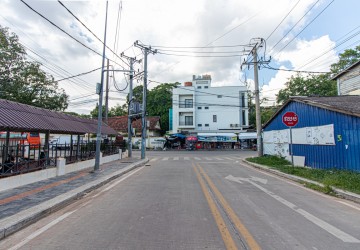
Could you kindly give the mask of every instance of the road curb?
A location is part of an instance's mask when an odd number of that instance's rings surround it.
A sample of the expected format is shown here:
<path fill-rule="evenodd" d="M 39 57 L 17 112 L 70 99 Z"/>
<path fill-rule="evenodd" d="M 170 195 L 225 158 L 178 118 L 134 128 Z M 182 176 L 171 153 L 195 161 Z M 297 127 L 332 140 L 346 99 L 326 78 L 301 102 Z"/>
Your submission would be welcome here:
<path fill-rule="evenodd" d="M 136 168 L 145 164 L 150 160 L 145 159 L 138 162 L 130 164 L 130 165 L 124 168 L 102 177 L 61 195 L 35 206 L 3 219 L 4 220 L 0 220 L 0 240 L 1 240 L 18 231 L 29 225 L 54 212 L 66 206 L 76 200 L 82 197 L 87 193 L 96 189 L 121 176 Z"/>
<path fill-rule="evenodd" d="M 275 169 L 272 169 L 266 166 L 250 162 L 244 159 L 242 159 L 243 162 L 251 166 L 264 171 L 269 172 L 278 176 L 280 176 L 287 179 L 301 183 L 305 183 L 314 184 L 322 187 L 326 186 L 324 184 L 311 180 L 304 178 L 288 174 L 281 172 Z M 360 195 L 340 189 L 330 186 L 334 191 L 336 196 L 340 198 L 343 198 L 357 203 L 360 204 Z"/>

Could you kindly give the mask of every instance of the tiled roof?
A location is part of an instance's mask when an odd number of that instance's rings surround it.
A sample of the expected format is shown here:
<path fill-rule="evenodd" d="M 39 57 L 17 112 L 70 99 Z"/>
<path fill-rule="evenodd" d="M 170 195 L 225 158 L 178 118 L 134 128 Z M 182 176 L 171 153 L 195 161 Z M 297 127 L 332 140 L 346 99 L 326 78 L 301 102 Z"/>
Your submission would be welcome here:
<path fill-rule="evenodd" d="M 108 120 L 108 125 L 116 131 L 127 132 L 128 126 L 128 116 L 119 116 L 115 117 L 109 117 Z M 147 121 L 151 121 L 150 122 L 149 130 L 160 130 L 160 117 L 158 116 L 154 116 L 150 117 L 147 117 Z M 138 130 L 141 129 L 142 126 L 141 122 L 141 118 L 137 119 L 132 122 L 132 127 Z"/>
<path fill-rule="evenodd" d="M 45 109 L 6 100 L 0 98 L 0 131 L 10 130 L 11 131 L 32 131 L 45 132 L 50 131 L 50 133 L 67 134 L 74 134 L 97 133 L 97 120 L 87 119 L 65 114 L 64 113 L 52 111 Z M 102 134 L 117 134 L 117 132 L 105 124 L 103 122 L 102 127 Z"/>

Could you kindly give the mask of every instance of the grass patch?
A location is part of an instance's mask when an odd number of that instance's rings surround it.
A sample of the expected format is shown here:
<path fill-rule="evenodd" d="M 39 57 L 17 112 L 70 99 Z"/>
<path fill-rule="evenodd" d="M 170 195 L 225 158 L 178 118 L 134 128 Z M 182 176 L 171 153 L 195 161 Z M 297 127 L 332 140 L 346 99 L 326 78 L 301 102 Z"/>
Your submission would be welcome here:
<path fill-rule="evenodd" d="M 316 185 L 312 186 L 314 184 L 305 184 L 310 188 L 326 193 L 330 194 L 333 192 L 331 186 L 355 193 L 360 194 L 360 173 L 348 171 L 330 169 L 332 170 L 314 169 L 299 167 L 292 167 L 290 162 L 281 157 L 273 156 L 264 156 L 262 157 L 248 158 L 247 161 L 267 166 L 278 170 L 285 173 L 305 178 L 316 181 L 325 185 L 325 187 L 320 187 Z"/>

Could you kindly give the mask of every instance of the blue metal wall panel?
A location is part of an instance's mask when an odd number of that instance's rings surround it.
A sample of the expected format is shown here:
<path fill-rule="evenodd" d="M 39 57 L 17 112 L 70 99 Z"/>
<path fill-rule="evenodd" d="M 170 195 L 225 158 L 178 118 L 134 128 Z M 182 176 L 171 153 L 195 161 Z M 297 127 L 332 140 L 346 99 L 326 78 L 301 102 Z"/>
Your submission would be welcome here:
<path fill-rule="evenodd" d="M 294 144 L 293 147 L 294 155 L 301 156 L 305 156 L 305 165 L 314 168 L 318 168 L 329 169 L 333 168 L 357 171 L 360 172 L 360 118 L 320 108 L 303 103 L 291 102 L 274 118 L 270 124 L 264 128 L 264 131 L 278 130 L 287 129 L 288 127 L 282 123 L 282 117 L 285 112 L 292 111 L 298 114 L 299 120 L 298 124 L 294 128 L 318 126 L 333 124 L 334 128 L 335 145 L 304 145 Z"/>

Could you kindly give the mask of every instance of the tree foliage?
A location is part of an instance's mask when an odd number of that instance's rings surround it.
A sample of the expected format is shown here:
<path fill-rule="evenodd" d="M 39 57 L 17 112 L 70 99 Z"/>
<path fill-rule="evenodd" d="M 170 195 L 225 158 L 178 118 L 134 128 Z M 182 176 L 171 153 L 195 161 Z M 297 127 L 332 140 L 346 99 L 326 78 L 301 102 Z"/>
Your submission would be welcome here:
<path fill-rule="evenodd" d="M 47 75 L 44 71 L 40 69 L 40 64 L 36 62 L 31 62 L 26 59 L 26 52 L 24 48 L 20 43 L 18 37 L 15 33 L 10 33 L 8 28 L 4 28 L 0 25 L 0 98 L 48 109 L 58 111 L 65 110 L 68 105 L 68 97 L 63 89 L 59 89 L 57 84 L 52 76 Z"/>
<path fill-rule="evenodd" d="M 322 96 L 337 96 L 337 88 L 336 81 L 331 80 L 329 74 L 313 75 L 309 75 L 306 77 L 304 77 L 299 74 L 295 76 L 292 76 L 285 84 L 285 88 L 280 90 L 277 95 L 277 103 L 281 104 L 288 100 L 292 96 L 315 96 L 313 95 Z"/>
<path fill-rule="evenodd" d="M 159 85 L 151 90 L 148 95 L 147 104 L 147 109 L 150 117 L 151 116 L 160 116 L 160 123 L 163 134 L 164 133 L 169 130 L 169 111 L 172 107 L 172 89 L 180 84 L 181 83 L 165 83 L 167 84 L 163 84 Z"/>
<path fill-rule="evenodd" d="M 112 107 L 108 110 L 108 117 L 123 116 L 127 115 L 127 104 L 121 105 L 117 104 L 119 105 Z M 98 118 L 98 112 L 99 108 L 97 103 L 96 106 L 90 113 L 91 118 L 96 119 Z M 105 117 L 105 106 L 102 106 L 102 116 Z"/>
<path fill-rule="evenodd" d="M 339 60 L 338 62 L 331 65 L 330 69 L 333 74 L 335 74 L 339 73 L 348 67 L 357 62 L 360 60 L 360 45 L 358 46 L 357 46 L 353 49 L 348 49 L 343 52 L 344 53 L 339 54 Z"/>
<path fill-rule="evenodd" d="M 290 78 L 285 84 L 285 88 L 279 91 L 277 95 L 277 103 L 281 104 L 288 100 L 290 96 L 312 96 L 316 95 L 321 96 L 337 96 L 337 85 L 335 80 L 331 80 L 332 76 L 342 71 L 351 65 L 360 60 L 360 46 L 358 46 L 353 49 L 349 49 L 344 51 L 343 53 L 339 54 L 339 62 L 332 64 L 330 68 L 332 74 L 326 74 L 314 75 L 310 74 L 306 76 L 303 76 L 299 74 Z"/>

